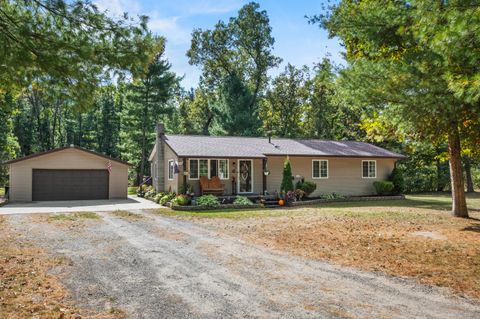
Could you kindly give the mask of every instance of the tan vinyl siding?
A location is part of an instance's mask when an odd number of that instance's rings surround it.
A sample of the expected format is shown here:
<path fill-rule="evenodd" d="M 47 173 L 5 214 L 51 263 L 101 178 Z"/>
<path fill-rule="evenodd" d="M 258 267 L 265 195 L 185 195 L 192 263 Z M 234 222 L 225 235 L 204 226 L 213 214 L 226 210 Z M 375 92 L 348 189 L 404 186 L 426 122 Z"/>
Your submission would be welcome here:
<path fill-rule="evenodd" d="M 173 180 L 169 180 L 168 177 L 168 161 L 170 160 L 174 160 L 174 164 L 177 163 L 180 171 L 181 166 L 178 158 L 171 148 L 166 144 L 165 145 L 164 172 L 165 186 L 165 190 L 168 191 L 174 192 L 178 192 L 179 178 L 182 178 L 179 176 L 182 176 L 183 172 L 179 172 L 178 174 L 174 173 L 173 178 Z"/>
<path fill-rule="evenodd" d="M 14 163 L 9 165 L 10 169 L 10 201 L 32 201 L 32 169 L 107 169 L 108 158 L 107 159 L 72 148 L 35 157 Z M 112 168 L 109 178 L 109 196 L 111 199 L 116 198 L 127 198 L 128 180 L 128 166 L 111 160 Z"/>
<path fill-rule="evenodd" d="M 376 158 L 371 160 L 375 160 L 377 173 L 375 178 L 362 178 L 362 160 L 366 160 L 365 158 L 321 157 L 290 157 L 293 176 L 299 175 L 304 177 L 306 181 L 311 181 L 317 184 L 317 189 L 311 196 L 317 196 L 323 193 L 336 193 L 354 196 L 376 194 L 372 182 L 380 180 L 386 180 L 393 169 L 395 164 L 395 159 Z M 283 173 L 283 163 L 286 157 L 276 156 L 268 157 L 268 169 L 271 173 L 267 178 L 267 190 L 271 193 L 279 191 Z M 328 160 L 328 178 L 322 179 L 312 179 L 312 160 L 318 160 Z M 294 184 L 300 179 L 296 178 Z"/>

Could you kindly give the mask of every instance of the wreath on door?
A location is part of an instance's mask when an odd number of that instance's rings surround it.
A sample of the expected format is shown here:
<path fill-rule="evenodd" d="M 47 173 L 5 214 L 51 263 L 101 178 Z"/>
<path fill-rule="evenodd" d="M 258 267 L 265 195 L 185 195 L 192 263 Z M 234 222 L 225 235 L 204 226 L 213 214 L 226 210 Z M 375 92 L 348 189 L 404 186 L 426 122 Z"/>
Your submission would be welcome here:
<path fill-rule="evenodd" d="M 241 169 L 241 176 L 242 180 L 246 181 L 249 176 L 249 168 L 246 162 L 243 162 Z"/>

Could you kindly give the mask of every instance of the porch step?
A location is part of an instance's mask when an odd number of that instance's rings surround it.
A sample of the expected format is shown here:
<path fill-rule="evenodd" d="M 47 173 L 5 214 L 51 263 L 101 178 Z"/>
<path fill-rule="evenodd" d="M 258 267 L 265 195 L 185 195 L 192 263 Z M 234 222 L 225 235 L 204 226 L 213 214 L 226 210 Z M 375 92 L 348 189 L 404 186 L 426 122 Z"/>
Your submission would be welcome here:
<path fill-rule="evenodd" d="M 281 207 L 278 203 L 278 201 L 276 200 L 265 200 L 264 205 L 264 207 L 269 208 L 276 208 Z"/>

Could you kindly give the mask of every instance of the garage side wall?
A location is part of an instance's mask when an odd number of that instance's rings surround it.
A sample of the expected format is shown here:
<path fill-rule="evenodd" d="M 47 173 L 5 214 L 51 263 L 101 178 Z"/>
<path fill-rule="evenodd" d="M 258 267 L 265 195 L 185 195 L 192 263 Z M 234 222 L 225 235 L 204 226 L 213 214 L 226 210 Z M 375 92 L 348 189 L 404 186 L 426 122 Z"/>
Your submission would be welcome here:
<path fill-rule="evenodd" d="M 107 159 L 75 149 L 67 149 L 47 154 L 11 164 L 10 165 L 10 201 L 32 201 L 32 169 L 107 169 Z M 127 198 L 128 184 L 128 166 L 111 160 L 112 168 L 109 178 L 109 198 Z"/>

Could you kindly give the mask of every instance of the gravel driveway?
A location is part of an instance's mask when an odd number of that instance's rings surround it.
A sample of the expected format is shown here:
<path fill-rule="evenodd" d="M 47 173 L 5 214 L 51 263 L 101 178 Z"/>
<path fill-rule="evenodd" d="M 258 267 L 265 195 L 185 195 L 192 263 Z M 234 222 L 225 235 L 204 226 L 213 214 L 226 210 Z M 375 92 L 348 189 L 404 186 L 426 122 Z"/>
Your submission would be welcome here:
<path fill-rule="evenodd" d="M 139 211 L 132 211 L 146 216 L 137 220 L 118 217 L 110 213 L 99 213 L 101 220 L 86 220 L 74 223 L 50 221 L 31 215 L 11 215 L 7 217 L 9 224 L 20 233 L 20 237 L 32 240 L 52 253 L 69 261 L 53 269 L 52 273 L 61 275 L 62 281 L 71 292 L 73 299 L 82 306 L 97 309 L 120 308 L 132 318 L 349 318 L 478 318 L 480 304 L 464 299 L 449 296 L 446 291 L 416 284 L 410 280 L 397 279 L 336 266 L 317 261 L 307 260 L 276 252 L 227 237 L 200 225 Z"/>

